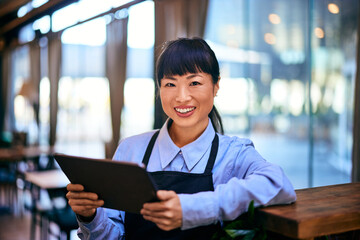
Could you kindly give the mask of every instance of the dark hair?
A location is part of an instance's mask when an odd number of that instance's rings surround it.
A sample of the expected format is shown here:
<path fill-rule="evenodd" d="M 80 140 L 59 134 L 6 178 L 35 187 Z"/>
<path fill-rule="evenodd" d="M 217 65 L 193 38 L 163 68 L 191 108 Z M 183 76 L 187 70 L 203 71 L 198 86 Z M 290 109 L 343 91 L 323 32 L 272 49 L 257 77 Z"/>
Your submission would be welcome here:
<path fill-rule="evenodd" d="M 161 52 L 157 61 L 156 69 L 157 85 L 159 90 L 160 88 L 162 79 L 166 76 L 178 75 L 182 76 L 188 73 L 194 73 L 203 72 L 211 75 L 212 77 L 213 84 L 217 84 L 220 74 L 219 65 L 215 54 L 207 43 L 202 38 L 180 38 L 176 40 L 165 42 L 162 47 Z M 209 115 L 208 115 L 214 127 L 216 132 L 223 134 L 223 127 L 221 118 L 214 105 Z"/>

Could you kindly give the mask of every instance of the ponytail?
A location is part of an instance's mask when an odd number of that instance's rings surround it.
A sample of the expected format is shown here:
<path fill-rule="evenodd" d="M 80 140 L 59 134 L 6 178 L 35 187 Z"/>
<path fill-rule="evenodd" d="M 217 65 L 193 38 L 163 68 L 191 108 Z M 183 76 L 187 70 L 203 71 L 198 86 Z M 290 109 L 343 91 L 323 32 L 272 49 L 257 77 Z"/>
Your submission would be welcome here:
<path fill-rule="evenodd" d="M 208 115 L 215 130 L 215 132 L 217 132 L 221 134 L 224 134 L 223 126 L 222 122 L 221 117 L 215 106 L 214 105 L 212 109 L 209 114 L 210 115 Z"/>

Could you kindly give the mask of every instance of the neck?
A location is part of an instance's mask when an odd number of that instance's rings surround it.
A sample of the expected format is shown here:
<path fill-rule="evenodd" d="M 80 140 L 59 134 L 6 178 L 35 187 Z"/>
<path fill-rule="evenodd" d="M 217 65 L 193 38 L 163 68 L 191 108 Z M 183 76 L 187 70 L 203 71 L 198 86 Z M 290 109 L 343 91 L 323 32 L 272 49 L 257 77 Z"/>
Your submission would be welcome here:
<path fill-rule="evenodd" d="M 168 130 L 170 137 L 175 144 L 176 145 L 180 148 L 196 140 L 205 130 L 208 124 L 208 122 L 203 126 L 197 126 L 196 130 L 192 127 L 190 128 L 186 128 L 180 127 L 172 123 Z"/>

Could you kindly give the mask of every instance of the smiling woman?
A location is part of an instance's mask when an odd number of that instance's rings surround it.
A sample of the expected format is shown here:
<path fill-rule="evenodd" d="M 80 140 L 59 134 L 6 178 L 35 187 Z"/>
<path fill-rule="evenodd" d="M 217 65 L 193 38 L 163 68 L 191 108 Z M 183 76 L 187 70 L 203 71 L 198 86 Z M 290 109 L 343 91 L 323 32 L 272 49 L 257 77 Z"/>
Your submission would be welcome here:
<path fill-rule="evenodd" d="M 79 237 L 83 239 L 92 239 L 92 235 L 99 239 L 175 239 L 210 239 L 221 226 L 222 221 L 235 219 L 246 210 L 250 202 L 254 200 L 255 206 L 294 202 L 296 197 L 292 186 L 280 168 L 265 161 L 255 150 L 250 140 L 222 135 L 221 119 L 214 106 L 214 98 L 219 88 L 219 67 L 215 54 L 204 40 L 199 38 L 189 39 L 182 38 L 165 43 L 157 63 L 157 82 L 159 86 L 162 105 L 169 118 L 160 130 L 151 131 L 123 139 L 120 143 L 114 155 L 113 160 L 126 160 L 144 165 L 157 188 L 157 202 L 145 203 L 139 214 L 102 208 L 103 203 L 95 193 L 85 192 L 83 185 L 69 184 L 67 197 L 72 208 L 79 217 Z"/>

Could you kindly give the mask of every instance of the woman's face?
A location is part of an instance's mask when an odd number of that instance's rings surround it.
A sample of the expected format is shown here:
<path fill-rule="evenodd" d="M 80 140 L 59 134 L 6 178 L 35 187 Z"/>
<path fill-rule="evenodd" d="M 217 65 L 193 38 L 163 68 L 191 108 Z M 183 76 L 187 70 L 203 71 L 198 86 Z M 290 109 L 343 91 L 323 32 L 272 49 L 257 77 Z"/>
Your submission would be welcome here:
<path fill-rule="evenodd" d="M 208 116 L 213 106 L 214 98 L 219 88 L 219 81 L 214 85 L 210 74 L 200 72 L 195 74 L 189 73 L 181 76 L 177 75 L 170 76 L 166 76 L 161 80 L 160 95 L 163 108 L 167 116 L 173 120 L 173 125 L 179 128 L 190 130 L 200 129 L 204 130 L 208 123 Z"/>

